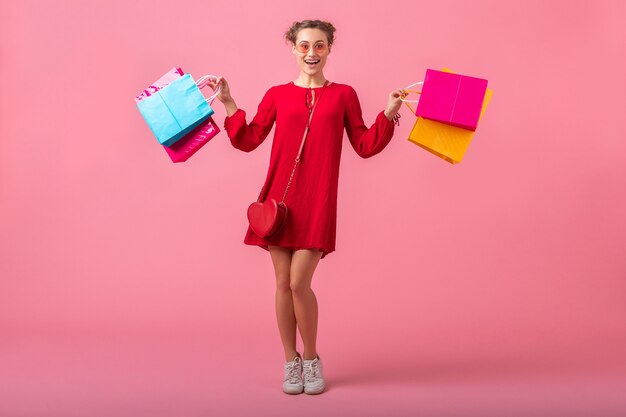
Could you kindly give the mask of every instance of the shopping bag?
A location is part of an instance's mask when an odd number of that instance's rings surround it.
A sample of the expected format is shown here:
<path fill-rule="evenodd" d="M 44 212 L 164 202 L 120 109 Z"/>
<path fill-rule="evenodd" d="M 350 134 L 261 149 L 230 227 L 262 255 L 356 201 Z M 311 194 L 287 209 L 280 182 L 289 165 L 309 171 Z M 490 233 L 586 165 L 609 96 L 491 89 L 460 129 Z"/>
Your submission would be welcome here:
<path fill-rule="evenodd" d="M 431 120 L 474 131 L 478 122 L 487 87 L 488 80 L 453 73 L 428 69 L 425 76 L 421 93 L 416 110 L 416 115 Z"/>
<path fill-rule="evenodd" d="M 134 99 L 136 103 L 152 95 L 169 84 L 176 79 L 181 77 L 184 73 L 180 67 L 174 67 L 140 93 Z"/>
<path fill-rule="evenodd" d="M 190 74 L 186 74 L 137 103 L 137 107 L 157 139 L 163 146 L 170 146 L 190 132 L 214 113 L 207 100 L 203 95 Z"/>
<path fill-rule="evenodd" d="M 213 119 L 210 117 L 196 128 L 170 146 L 163 146 L 170 159 L 174 162 L 183 162 L 187 160 L 211 139 L 219 133 L 220 129 Z M 173 81 L 179 78 L 184 74 L 181 68 L 175 67 L 149 86 L 134 98 L 138 102 L 152 95 L 169 84 Z M 206 79 L 216 78 L 212 76 L 205 76 L 198 80 L 202 82 Z"/>
<path fill-rule="evenodd" d="M 173 162 L 184 162 L 190 158 L 194 154 L 211 139 L 217 135 L 220 131 L 219 127 L 211 117 L 206 120 L 188 134 L 170 146 L 164 146 L 165 150 Z"/>
<path fill-rule="evenodd" d="M 461 162 L 475 132 L 447 124 L 423 118 L 424 117 L 418 117 L 412 130 L 409 135 L 409 140 L 424 149 L 450 163 L 455 164 Z M 493 90 L 486 88 L 479 115 L 479 120 L 481 119 L 493 95 Z M 448 69 L 443 69 L 443 72 L 448 72 L 453 73 Z M 412 106 L 406 103 L 409 108 Z"/>

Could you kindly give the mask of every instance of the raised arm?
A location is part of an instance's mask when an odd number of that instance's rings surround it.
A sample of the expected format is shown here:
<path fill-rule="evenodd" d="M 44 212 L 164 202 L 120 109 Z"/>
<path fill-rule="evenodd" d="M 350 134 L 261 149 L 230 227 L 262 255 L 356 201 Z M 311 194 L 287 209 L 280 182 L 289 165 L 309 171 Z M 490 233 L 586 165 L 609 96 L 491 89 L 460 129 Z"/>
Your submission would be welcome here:
<path fill-rule="evenodd" d="M 368 128 L 365 124 L 362 117 L 362 111 L 358 97 L 354 89 L 350 87 L 347 92 L 347 104 L 345 116 L 345 126 L 348 137 L 352 146 L 360 157 L 364 158 L 368 158 L 375 155 L 383 150 L 391 140 L 394 132 L 394 121 L 389 119 L 385 114 L 385 111 L 381 111 L 377 116 L 373 125 Z"/>
<path fill-rule="evenodd" d="M 273 87 L 266 92 L 258 107 L 257 112 L 250 124 L 246 124 L 246 114 L 244 110 L 237 108 L 233 98 L 230 94 L 230 90 L 227 82 L 223 77 L 219 77 L 218 82 L 213 85 L 209 84 L 213 89 L 216 84 L 221 84 L 222 89 L 220 93 L 217 97 L 224 105 L 227 115 L 224 122 L 224 126 L 232 145 L 236 148 L 245 152 L 249 152 L 257 148 L 265 139 L 269 133 L 275 120 L 276 113 L 273 96 Z"/>

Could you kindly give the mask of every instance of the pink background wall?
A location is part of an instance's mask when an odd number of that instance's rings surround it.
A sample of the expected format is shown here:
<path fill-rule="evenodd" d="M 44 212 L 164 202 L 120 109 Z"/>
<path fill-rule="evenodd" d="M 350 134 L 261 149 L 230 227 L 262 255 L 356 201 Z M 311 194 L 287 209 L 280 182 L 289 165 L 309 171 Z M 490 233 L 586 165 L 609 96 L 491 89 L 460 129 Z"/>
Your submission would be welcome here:
<path fill-rule="evenodd" d="M 328 79 L 352 85 L 359 95 L 368 126 L 383 108 L 389 91 L 422 79 L 426 68 L 450 67 L 457 72 L 487 78 L 495 94 L 462 164 L 452 167 L 406 140 L 414 119 L 405 107 L 391 145 L 373 159 L 361 160 L 345 140 L 341 166 L 337 250 L 321 262 L 313 281 L 320 305 L 319 351 L 338 358 L 350 352 L 431 357 L 471 352 L 478 356 L 564 359 L 587 365 L 608 357 L 623 359 L 626 343 L 626 220 L 624 112 L 626 35 L 624 2 L 548 1 L 513 2 L 325 1 L 314 2 L 187 1 L 179 6 L 167 1 L 12 1 L 0 4 L 0 334 L 7 338 L 58 332 L 135 332 L 181 328 L 211 334 L 214 346 L 259 345 L 280 368 L 282 351 L 274 318 L 274 277 L 268 252 L 243 244 L 246 205 L 257 196 L 269 159 L 271 138 L 249 155 L 232 148 L 224 131 L 184 164 L 172 164 L 142 120 L 131 98 L 173 65 L 197 76 L 209 73 L 227 76 L 237 104 L 252 116 L 266 88 L 296 79 L 298 67 L 280 36 L 292 21 L 308 18 L 330 19 L 339 31 L 325 71 Z M 222 127 L 225 111 L 217 101 L 215 119 Z"/>

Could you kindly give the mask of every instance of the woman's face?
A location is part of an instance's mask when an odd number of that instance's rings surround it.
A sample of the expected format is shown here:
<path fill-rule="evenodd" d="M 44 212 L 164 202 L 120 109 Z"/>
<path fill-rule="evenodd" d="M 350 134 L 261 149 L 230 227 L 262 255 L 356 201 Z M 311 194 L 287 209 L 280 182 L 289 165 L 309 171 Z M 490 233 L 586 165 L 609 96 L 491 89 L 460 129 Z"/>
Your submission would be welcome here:
<path fill-rule="evenodd" d="M 325 66 L 326 60 L 330 51 L 326 34 L 322 30 L 314 28 L 300 29 L 297 35 L 296 41 L 292 48 L 296 61 L 302 72 L 312 76 L 322 71 L 323 67 Z"/>

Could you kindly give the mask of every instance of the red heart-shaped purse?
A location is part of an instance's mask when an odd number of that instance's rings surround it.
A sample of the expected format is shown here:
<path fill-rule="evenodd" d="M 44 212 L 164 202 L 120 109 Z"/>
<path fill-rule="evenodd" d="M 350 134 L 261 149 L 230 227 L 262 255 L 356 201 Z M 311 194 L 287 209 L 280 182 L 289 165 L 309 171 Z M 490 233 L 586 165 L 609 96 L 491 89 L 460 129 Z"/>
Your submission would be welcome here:
<path fill-rule="evenodd" d="M 278 203 L 275 199 L 271 198 L 263 202 L 254 202 L 248 207 L 247 216 L 252 230 L 259 236 L 263 238 L 267 238 L 272 236 L 280 230 L 285 221 L 287 213 L 287 206 L 283 203 Z"/>

